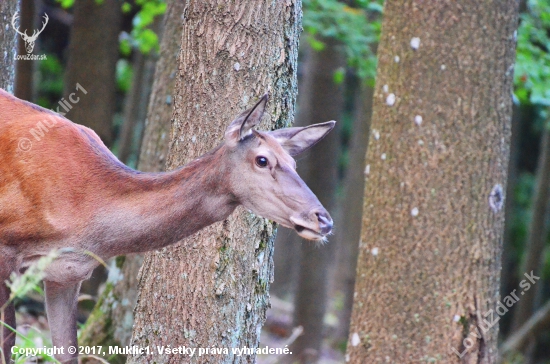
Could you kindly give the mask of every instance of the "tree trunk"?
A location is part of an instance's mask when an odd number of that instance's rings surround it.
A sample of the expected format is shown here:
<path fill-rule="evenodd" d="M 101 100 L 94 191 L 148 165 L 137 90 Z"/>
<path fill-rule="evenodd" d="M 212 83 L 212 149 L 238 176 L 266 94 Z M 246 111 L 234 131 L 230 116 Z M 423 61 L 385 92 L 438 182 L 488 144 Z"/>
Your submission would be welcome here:
<path fill-rule="evenodd" d="M 149 355 L 137 355 L 129 358 L 130 363 L 166 362 L 173 363 L 251 363 L 255 362 L 255 354 L 239 356 L 232 354 L 231 348 L 256 348 L 269 300 L 268 290 L 273 274 L 272 255 L 273 251 L 274 223 L 258 218 L 240 208 L 227 220 L 213 225 L 169 248 L 147 254 L 139 278 L 139 294 L 132 343 L 141 347 L 180 346 L 195 348 L 225 348 L 228 352 L 221 355 L 196 355 L 190 358 L 175 354 L 159 354 L 156 350 Z M 243 110 L 251 106 L 267 90 L 271 95 L 267 113 L 270 117 L 262 124 L 263 128 L 288 126 L 292 122 L 296 92 L 296 64 L 298 37 L 301 26 L 301 1 L 257 1 L 253 6 L 247 1 L 206 1 L 190 0 L 185 5 L 182 45 L 176 82 L 175 111 L 173 118 L 171 142 L 167 168 L 173 169 L 196 158 L 217 145 L 223 138 L 228 123 Z"/>
<path fill-rule="evenodd" d="M 367 149 L 372 109 L 373 88 L 362 84 L 357 96 L 363 99 L 356 101 L 356 111 L 349 153 L 349 162 L 346 176 L 343 183 L 344 197 L 342 202 L 338 225 L 339 229 L 335 232 L 337 250 L 339 249 L 337 267 L 335 274 L 335 289 L 341 292 L 343 299 L 342 309 L 339 313 L 338 327 L 336 335 L 336 339 L 340 341 L 347 341 L 352 310 L 357 261 L 361 231 L 361 218 L 363 206 L 363 194 L 365 183 L 365 157 Z"/>
<path fill-rule="evenodd" d="M 15 57 L 17 53 L 17 34 L 11 26 L 11 21 L 13 16 L 18 9 L 18 0 L 2 0 L 0 3 L 0 15 L 2 18 L 2 25 L 0 28 L 0 56 L 3 60 L 0 64 L 0 88 L 1 88 L 13 94 L 14 90 L 15 68 Z"/>
<path fill-rule="evenodd" d="M 142 150 L 139 163 L 139 169 L 146 172 L 158 172 L 164 170 L 165 158 L 168 151 L 168 135 L 173 108 L 172 104 L 177 66 L 177 56 L 180 46 L 183 25 L 181 19 L 184 3 L 176 0 L 170 0 L 167 4 L 160 46 L 160 57 L 157 62 L 151 97 L 149 103 Z M 138 284 L 137 275 L 143 261 L 142 255 L 128 255 L 124 259 L 118 258 L 115 265 L 110 269 L 115 271 L 109 277 L 106 287 L 88 320 L 79 340 L 82 345 L 94 346 L 99 345 L 115 345 L 120 347 L 129 346 L 134 318 L 133 312 L 137 299 L 137 288 Z M 110 363 L 124 363 L 126 358 L 123 354 L 107 358 Z"/>
<path fill-rule="evenodd" d="M 147 114 L 147 107 L 151 92 L 151 87 L 154 75 L 155 65 L 155 60 L 153 56 L 138 53 L 136 57 L 133 79 L 131 88 L 129 93 L 126 97 L 126 101 L 124 111 L 124 118 L 121 133 L 118 155 L 120 160 L 127 165 L 133 159 L 133 165 L 137 164 L 134 156 L 139 156 L 140 138 L 142 140 L 144 124 Z"/>
<path fill-rule="evenodd" d="M 544 250 L 547 234 L 547 219 L 549 210 L 550 194 L 549 182 L 550 178 L 550 131 L 545 125 L 541 138 L 541 147 L 538 161 L 536 183 L 533 195 L 532 211 L 532 215 L 529 226 L 525 259 L 520 272 L 520 281 L 524 273 L 533 271 L 535 275 L 542 275 L 542 267 L 544 260 Z M 518 330 L 529 319 L 536 309 L 535 301 L 536 293 L 539 287 L 525 292 L 514 311 L 513 323 L 511 332 Z"/>
<path fill-rule="evenodd" d="M 499 276 L 504 217 L 504 195 L 509 152 L 512 103 L 511 95 L 517 21 L 517 2 L 513 0 L 501 1 L 468 1 L 440 2 L 388 1 L 385 6 L 382 38 L 378 50 L 379 64 L 374 99 L 372 131 L 367 154 L 367 178 L 355 297 L 347 356 L 350 363 L 398 362 L 495 363 L 497 355 L 498 312 L 505 311 L 499 306 Z"/>
<path fill-rule="evenodd" d="M 510 196 L 505 201 L 505 223 L 503 239 L 503 247 L 501 277 L 500 292 L 501 296 L 505 296 L 514 289 L 518 282 L 517 271 L 517 252 L 514 246 L 512 237 L 513 227 L 513 218 L 515 211 L 514 192 L 517 185 L 519 169 L 519 160 L 522 119 L 521 111 L 517 104 L 512 106 L 512 119 L 509 166 L 508 167 L 506 196 Z M 501 339 L 505 338 L 510 331 L 511 327 L 512 316 L 507 319 L 501 322 L 499 334 Z"/>
<path fill-rule="evenodd" d="M 304 332 L 291 346 L 293 354 L 291 360 L 297 360 L 303 363 L 317 363 L 325 334 L 324 318 L 327 307 L 330 266 L 334 261 L 336 246 L 329 237 L 329 244 L 321 246 L 301 240 L 301 258 L 295 299 L 294 326 L 303 326 Z M 344 56 L 338 52 L 336 41 L 327 38 L 325 50 L 318 52 L 309 52 L 307 71 L 304 75 L 305 93 L 300 100 L 300 120 L 306 125 L 332 120 L 341 120 L 343 109 L 343 85 L 337 85 L 334 81 L 334 72 L 345 65 Z M 336 193 L 338 182 L 338 169 L 340 146 L 339 123 L 336 129 L 324 140 L 322 145 L 317 145 L 310 150 L 305 158 L 301 158 L 300 165 L 305 166 L 304 180 L 328 211 L 334 210 L 336 203 Z"/>
<path fill-rule="evenodd" d="M 33 102 L 33 77 L 35 61 L 29 61 L 21 60 L 16 63 L 16 75 L 14 95 L 21 99 Z M 29 29 L 29 34 L 31 29 L 35 29 L 35 0 L 21 0 L 20 29 Z M 18 38 L 18 54 L 26 54 L 25 43 L 21 37 Z M 33 49 L 37 50 L 37 44 Z"/>
<path fill-rule="evenodd" d="M 117 0 L 106 0 L 99 2 L 95 0 L 77 0 L 74 5 L 74 18 L 69 47 L 69 57 L 65 77 L 65 100 L 75 90 L 76 84 L 80 84 L 88 93 L 88 97 L 81 97 L 77 104 L 73 105 L 66 117 L 75 122 L 86 126 L 94 130 L 109 148 L 113 142 L 112 127 L 112 122 L 115 104 L 116 79 L 115 75 L 116 63 L 119 57 L 119 37 L 121 17 L 121 2 Z"/>
<path fill-rule="evenodd" d="M 15 70 L 15 57 L 17 49 L 16 33 L 9 25 L 6 29 L 7 24 L 11 24 L 11 18 L 18 9 L 18 0 L 5 0 L 0 2 L 0 15 L 3 22 L 0 28 L 0 56 L 3 60 L 0 64 L 0 88 L 12 93 L 14 92 Z M 11 356 L 7 349 L 15 344 L 15 336 L 12 331 L 0 323 L 0 363 L 9 363 Z M 0 312 L 0 320 L 5 323 L 15 326 L 15 308 L 12 302 Z M 0 282 L 0 301 L 6 302 L 10 292 L 5 282 Z"/>
<path fill-rule="evenodd" d="M 301 252 L 301 238 L 291 229 L 279 226 L 274 244 L 277 248 L 274 253 L 274 281 L 270 288 L 270 294 L 285 300 L 293 301 L 295 295 L 298 278 Z M 311 88 L 312 77 L 308 78 L 303 76 L 310 74 L 310 68 L 313 63 L 307 61 L 310 57 L 310 53 L 314 52 L 307 42 L 302 42 L 299 49 L 298 78 L 298 96 L 297 101 L 298 105 L 295 126 L 306 126 L 307 122 L 303 116 L 305 109 L 300 104 Z M 300 162 L 299 165 L 301 176 L 307 166 L 305 163 Z M 288 320 L 288 326 L 293 325 Z"/>

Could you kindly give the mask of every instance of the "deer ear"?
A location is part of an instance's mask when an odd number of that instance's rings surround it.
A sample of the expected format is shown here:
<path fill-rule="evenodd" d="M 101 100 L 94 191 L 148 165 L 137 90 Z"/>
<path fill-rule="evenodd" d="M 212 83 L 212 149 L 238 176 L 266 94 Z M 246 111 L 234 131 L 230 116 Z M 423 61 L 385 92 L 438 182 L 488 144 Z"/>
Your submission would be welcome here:
<path fill-rule="evenodd" d="M 225 135 L 226 142 L 233 143 L 235 144 L 246 136 L 251 134 L 251 129 L 259 123 L 264 113 L 268 98 L 268 94 L 265 94 L 258 102 L 256 105 L 242 113 L 233 120 L 226 130 Z"/>
<path fill-rule="evenodd" d="M 270 135 L 274 137 L 291 156 L 295 156 L 305 151 L 310 148 L 325 137 L 334 127 L 336 123 L 335 121 L 330 121 L 323 123 L 315 124 L 305 127 L 294 127 L 281 129 L 269 132 Z"/>

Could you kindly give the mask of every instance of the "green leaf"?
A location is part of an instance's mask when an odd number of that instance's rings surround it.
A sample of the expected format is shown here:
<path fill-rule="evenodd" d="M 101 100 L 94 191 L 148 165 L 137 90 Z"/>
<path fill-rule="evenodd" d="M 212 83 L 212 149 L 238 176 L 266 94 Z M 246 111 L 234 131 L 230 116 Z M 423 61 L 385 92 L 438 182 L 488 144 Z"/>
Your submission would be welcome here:
<path fill-rule="evenodd" d="M 116 68 L 116 80 L 118 89 L 125 93 L 130 89 L 133 77 L 133 70 L 131 65 L 128 61 L 124 59 L 120 59 L 117 63 Z"/>
<path fill-rule="evenodd" d="M 120 50 L 121 54 L 125 56 L 129 56 L 131 53 L 132 47 L 130 43 L 129 39 L 122 39 L 120 42 Z"/>
<path fill-rule="evenodd" d="M 57 0 L 58 3 L 60 3 L 61 7 L 65 9 L 71 8 L 74 4 L 74 1 L 76 0 Z"/>
<path fill-rule="evenodd" d="M 121 10 L 122 8 L 122 12 L 126 14 L 130 12 L 132 8 L 131 4 L 127 2 L 124 2 L 122 5 Z"/>
<path fill-rule="evenodd" d="M 322 42 L 314 38 L 310 38 L 309 41 L 312 48 L 313 49 L 316 51 L 321 51 L 325 49 L 325 44 Z"/>
<path fill-rule="evenodd" d="M 343 67 L 339 67 L 334 73 L 333 76 L 333 80 L 335 84 L 342 84 L 345 78 L 345 70 Z"/>

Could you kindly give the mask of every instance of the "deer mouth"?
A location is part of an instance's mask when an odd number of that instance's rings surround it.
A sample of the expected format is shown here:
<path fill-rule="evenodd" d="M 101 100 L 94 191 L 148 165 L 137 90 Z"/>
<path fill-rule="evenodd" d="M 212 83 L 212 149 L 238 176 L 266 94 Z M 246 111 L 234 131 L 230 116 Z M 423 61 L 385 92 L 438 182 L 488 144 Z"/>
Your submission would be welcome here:
<path fill-rule="evenodd" d="M 326 234 L 324 234 L 324 235 L 319 232 L 301 225 L 294 224 L 293 229 L 297 232 L 299 236 L 308 240 L 324 240 L 326 236 Z"/>

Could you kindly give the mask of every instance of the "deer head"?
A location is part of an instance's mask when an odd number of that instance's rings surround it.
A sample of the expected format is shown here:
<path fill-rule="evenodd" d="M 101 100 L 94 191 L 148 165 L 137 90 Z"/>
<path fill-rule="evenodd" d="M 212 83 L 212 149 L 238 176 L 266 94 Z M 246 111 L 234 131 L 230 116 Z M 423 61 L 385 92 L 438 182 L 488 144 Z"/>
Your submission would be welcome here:
<path fill-rule="evenodd" d="M 19 31 L 18 27 L 16 27 L 16 21 L 18 17 L 17 11 L 12 18 L 12 26 L 15 31 L 22 36 L 23 41 L 24 40 L 27 53 L 29 54 L 33 52 L 34 46 L 38 36 L 44 29 L 47 24 L 49 19 L 46 13 L 44 15 L 44 20 L 46 20 L 42 23 L 42 27 L 39 31 L 34 29 L 32 36 L 27 35 L 27 31 L 26 28 L 24 33 Z"/>
<path fill-rule="evenodd" d="M 229 151 L 232 167 L 230 173 L 231 191 L 243 205 L 257 214 L 275 221 L 283 226 L 294 229 L 301 237 L 311 240 L 324 240 L 327 234 L 331 233 L 333 225 L 330 215 L 296 172 L 296 163 L 293 157 L 307 150 L 323 138 L 334 128 L 335 120 L 305 127 L 295 127 L 266 132 L 254 130 L 253 127 L 258 124 L 263 116 L 268 96 L 264 96 L 255 106 L 239 115 L 228 127 L 225 134 L 225 144 Z"/>

